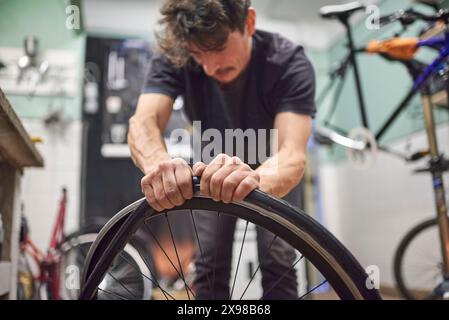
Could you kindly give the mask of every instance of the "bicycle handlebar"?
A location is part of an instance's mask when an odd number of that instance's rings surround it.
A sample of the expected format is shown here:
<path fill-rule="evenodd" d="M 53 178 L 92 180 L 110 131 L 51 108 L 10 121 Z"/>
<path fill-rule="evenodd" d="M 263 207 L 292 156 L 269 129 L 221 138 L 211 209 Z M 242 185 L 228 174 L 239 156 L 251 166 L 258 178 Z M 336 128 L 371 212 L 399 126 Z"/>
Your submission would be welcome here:
<path fill-rule="evenodd" d="M 396 12 L 388 15 L 383 16 L 379 18 L 379 25 L 382 27 L 397 21 L 401 22 L 401 24 L 405 26 L 414 23 L 415 21 L 410 19 L 410 17 L 405 13 L 409 10 L 400 10 Z"/>
<path fill-rule="evenodd" d="M 449 21 L 449 10 L 447 9 L 442 9 L 435 15 L 426 15 L 412 10 L 410 14 L 415 17 L 416 20 L 421 20 L 431 22 L 436 22 L 442 20 L 446 23 L 448 23 Z"/>
<path fill-rule="evenodd" d="M 380 26 L 384 26 L 397 21 L 401 22 L 404 25 L 409 25 L 419 20 L 423 21 L 432 22 L 436 22 L 442 20 L 447 24 L 449 23 L 449 9 L 441 9 L 437 14 L 433 15 L 427 15 L 416 11 L 412 9 L 408 9 L 406 10 L 400 10 L 392 14 L 380 17 L 379 22 Z"/>

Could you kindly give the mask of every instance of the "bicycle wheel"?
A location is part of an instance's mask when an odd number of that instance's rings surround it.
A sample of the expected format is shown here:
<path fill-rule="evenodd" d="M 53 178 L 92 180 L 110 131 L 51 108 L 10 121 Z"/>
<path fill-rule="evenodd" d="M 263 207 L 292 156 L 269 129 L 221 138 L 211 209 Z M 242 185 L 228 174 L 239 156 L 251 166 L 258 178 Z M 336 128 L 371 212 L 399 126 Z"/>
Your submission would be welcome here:
<path fill-rule="evenodd" d="M 104 287 L 104 279 L 108 277 L 111 267 L 117 258 L 121 259 L 122 250 L 132 235 L 142 228 L 149 228 L 148 224 L 153 219 L 160 217 L 166 220 L 170 229 L 170 214 L 186 214 L 190 215 L 198 243 L 199 255 L 197 259 L 202 259 L 201 252 L 201 243 L 196 232 L 197 222 L 194 217 L 194 212 L 204 210 L 222 215 L 232 216 L 258 226 L 273 233 L 273 242 L 277 237 L 284 240 L 300 252 L 299 259 L 289 268 L 294 268 L 300 260 L 307 260 L 319 272 L 321 280 L 317 283 L 307 285 L 307 291 L 298 296 L 303 298 L 308 296 L 326 284 L 330 285 L 340 299 L 380 299 L 378 292 L 367 287 L 368 278 L 366 273 L 357 261 L 341 243 L 323 227 L 309 216 L 293 207 L 284 201 L 276 199 L 257 190 L 251 193 L 243 202 L 228 204 L 214 201 L 199 194 L 199 180 L 194 180 L 194 197 L 177 208 L 161 213 L 155 213 L 148 205 L 144 198 L 139 200 L 119 212 L 103 229 L 89 251 L 83 273 L 83 285 L 80 299 L 84 300 L 105 298 L 132 299 L 130 294 L 120 295 Z M 195 298 L 195 290 L 187 280 L 177 252 L 176 257 L 171 263 L 173 267 L 178 273 L 184 284 L 185 294 L 182 298 L 189 299 Z M 176 299 L 167 289 L 161 286 L 156 275 L 152 274 L 149 279 L 165 299 Z M 242 285 L 242 290 L 233 297 L 242 299 L 260 267 L 259 264 L 248 283 Z M 234 274 L 231 278 L 233 290 L 239 269 L 239 262 Z M 243 248 L 245 238 L 244 234 L 242 244 L 237 247 Z M 173 246 L 175 252 L 177 246 L 174 241 Z M 239 261 L 242 255 L 240 248 Z M 284 275 L 280 274 L 280 281 Z"/>
<path fill-rule="evenodd" d="M 77 300 L 79 295 L 79 291 L 81 283 L 81 276 L 80 272 L 82 269 L 88 251 L 90 247 L 95 240 L 98 234 L 96 233 L 89 233 L 83 234 L 76 233 L 68 236 L 65 242 L 61 246 L 59 269 L 58 273 L 60 278 L 59 283 L 59 295 L 62 300 Z"/>
<path fill-rule="evenodd" d="M 97 237 L 98 233 L 78 233 L 68 236 L 66 241 L 61 246 L 61 255 L 59 267 L 60 285 L 60 298 L 64 300 L 77 300 L 80 294 L 81 278 L 81 271 L 85 262 L 89 249 Z M 150 272 L 147 266 L 149 262 L 143 262 L 144 259 L 149 261 L 147 255 L 135 239 L 133 242 L 126 245 L 124 249 L 124 254 L 130 262 L 132 267 L 127 264 L 116 264 L 113 271 L 111 272 L 114 277 L 125 283 L 130 291 L 137 297 L 144 299 L 149 299 L 147 293 L 152 291 L 152 284 L 142 275 L 149 276 Z"/>
<path fill-rule="evenodd" d="M 438 223 L 436 219 L 430 219 L 419 224 L 407 233 L 400 243 L 394 257 L 394 273 L 398 289 L 404 298 L 412 300 L 429 299 L 434 299 L 433 291 L 443 280 L 441 249 L 439 237 Z"/>

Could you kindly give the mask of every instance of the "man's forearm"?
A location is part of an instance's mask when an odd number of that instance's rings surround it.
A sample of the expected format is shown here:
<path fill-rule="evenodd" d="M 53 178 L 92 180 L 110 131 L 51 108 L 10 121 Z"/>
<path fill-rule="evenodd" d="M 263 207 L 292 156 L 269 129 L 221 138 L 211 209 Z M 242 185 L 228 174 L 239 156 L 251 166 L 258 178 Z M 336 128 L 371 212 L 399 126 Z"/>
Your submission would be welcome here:
<path fill-rule="evenodd" d="M 141 119 L 134 117 L 129 120 L 130 125 L 128 137 L 128 142 L 130 149 L 132 158 L 134 162 L 141 170 L 145 174 L 160 163 L 165 161 L 170 160 L 162 133 L 158 127 L 156 117 L 150 116 L 144 119 Z"/>
<path fill-rule="evenodd" d="M 306 157 L 302 152 L 287 150 L 289 149 L 283 149 L 265 162 L 256 170 L 260 175 L 260 190 L 264 191 L 277 197 L 284 197 L 296 186 L 300 183 L 304 173 L 306 164 Z"/>

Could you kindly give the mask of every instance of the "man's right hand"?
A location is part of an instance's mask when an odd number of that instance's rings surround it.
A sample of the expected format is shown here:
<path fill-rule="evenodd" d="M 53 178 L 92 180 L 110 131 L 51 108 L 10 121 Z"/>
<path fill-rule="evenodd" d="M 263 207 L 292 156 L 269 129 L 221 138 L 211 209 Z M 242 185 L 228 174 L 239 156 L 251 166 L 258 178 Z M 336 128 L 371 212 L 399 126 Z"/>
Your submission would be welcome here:
<path fill-rule="evenodd" d="M 185 160 L 177 158 L 163 162 L 147 171 L 146 175 L 141 181 L 142 192 L 143 192 L 150 206 L 159 212 L 167 209 L 171 209 L 182 204 L 187 200 L 192 199 L 193 195 L 192 177 L 193 173 L 191 168 Z"/>

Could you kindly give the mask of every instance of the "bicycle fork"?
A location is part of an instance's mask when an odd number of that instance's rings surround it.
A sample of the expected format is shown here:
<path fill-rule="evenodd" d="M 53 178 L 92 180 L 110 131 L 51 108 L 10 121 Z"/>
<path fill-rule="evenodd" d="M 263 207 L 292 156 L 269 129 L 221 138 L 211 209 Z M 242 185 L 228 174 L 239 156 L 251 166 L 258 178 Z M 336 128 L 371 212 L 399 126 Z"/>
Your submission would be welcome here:
<path fill-rule="evenodd" d="M 447 208 L 445 196 L 445 191 L 443 179 L 443 171 L 439 165 L 442 159 L 442 155 L 439 154 L 439 150 L 436 135 L 435 119 L 434 117 L 430 95 L 427 94 L 422 96 L 424 118 L 431 158 L 431 163 L 430 168 L 431 170 L 437 215 L 442 253 L 443 261 L 443 275 L 445 282 L 449 281 L 449 265 L 448 261 L 449 257 L 449 220 L 447 214 Z"/>

